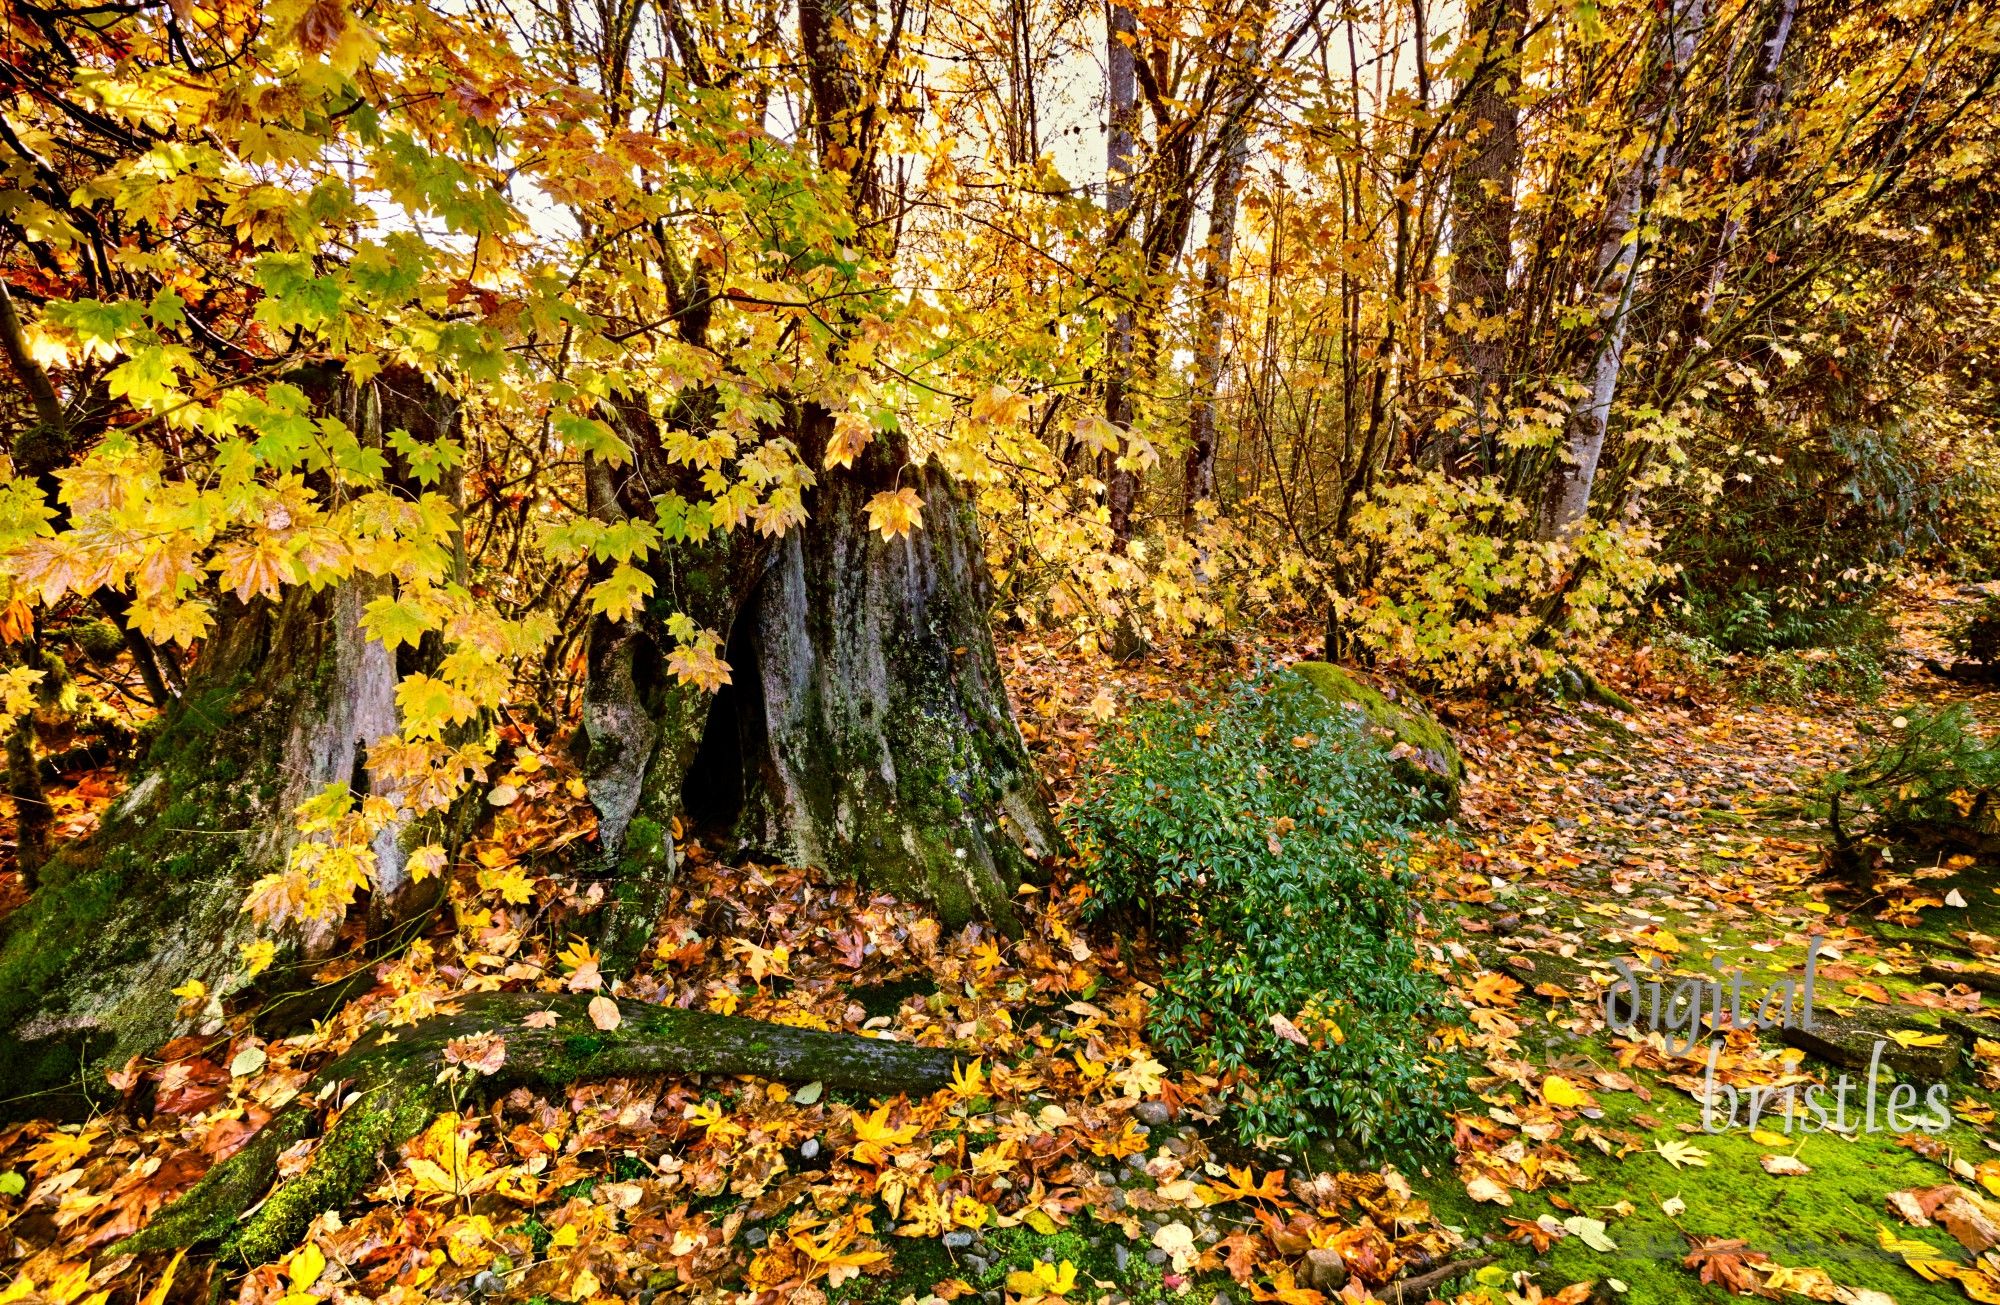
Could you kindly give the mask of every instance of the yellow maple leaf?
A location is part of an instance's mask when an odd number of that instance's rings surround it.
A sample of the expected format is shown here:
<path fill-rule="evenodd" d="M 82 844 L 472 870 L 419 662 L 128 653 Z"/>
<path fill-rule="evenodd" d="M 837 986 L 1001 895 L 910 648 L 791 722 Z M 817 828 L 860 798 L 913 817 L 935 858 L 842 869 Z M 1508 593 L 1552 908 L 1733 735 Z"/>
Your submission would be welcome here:
<path fill-rule="evenodd" d="M 886 542 L 922 527 L 923 500 L 913 488 L 904 487 L 892 492 L 880 492 L 873 496 L 866 506 L 870 528 L 879 532 Z"/>
<path fill-rule="evenodd" d="M 953 1094 L 961 1100 L 969 1100 L 985 1093 L 987 1085 L 982 1067 L 983 1057 L 977 1058 L 968 1066 L 962 1066 L 955 1062 L 951 1087 Z"/>
<path fill-rule="evenodd" d="M 103 1134 L 99 1132 L 76 1134 L 57 1132 L 48 1135 L 27 1153 L 26 1159 L 30 1162 L 37 1177 L 43 1177 L 50 1173 L 69 1169 L 90 1153 L 94 1141 Z"/>
<path fill-rule="evenodd" d="M 1070 1261 L 1066 1259 L 1057 1264 L 1036 1261 L 1029 1272 L 1015 1271 L 1007 1274 L 1006 1287 L 1026 1301 L 1065 1296 L 1074 1289 L 1076 1282 L 1076 1268 Z"/>
<path fill-rule="evenodd" d="M 823 462 L 823 469 L 828 470 L 849 466 L 873 439 L 873 427 L 863 415 L 851 412 L 841 412 L 834 415 L 834 430 L 829 438 Z"/>
<path fill-rule="evenodd" d="M 913 1122 L 893 1127 L 888 1121 L 893 1104 L 884 1104 L 867 1117 L 856 1113 L 854 1126 L 857 1142 L 853 1155 L 855 1162 L 873 1164 L 889 1159 L 888 1148 L 909 1143 L 915 1139 L 919 1126 Z"/>
<path fill-rule="evenodd" d="M 1553 1106 L 1568 1108 L 1587 1106 L 1590 1100 L 1587 1094 L 1561 1076 L 1550 1075 L 1545 1078 L 1541 1089 L 1544 1101 Z"/>
<path fill-rule="evenodd" d="M 1134 1098 L 1156 1096 L 1160 1092 L 1166 1067 L 1146 1054 L 1141 1053 L 1136 1055 L 1131 1065 L 1126 1069 L 1111 1076 L 1112 1081 L 1122 1087 L 1125 1096 Z"/>
<path fill-rule="evenodd" d="M 1925 1034 L 1914 1030 L 1889 1030 L 1887 1036 L 1905 1048 L 1936 1048 L 1946 1046 L 1947 1036 L 1943 1034 Z"/>

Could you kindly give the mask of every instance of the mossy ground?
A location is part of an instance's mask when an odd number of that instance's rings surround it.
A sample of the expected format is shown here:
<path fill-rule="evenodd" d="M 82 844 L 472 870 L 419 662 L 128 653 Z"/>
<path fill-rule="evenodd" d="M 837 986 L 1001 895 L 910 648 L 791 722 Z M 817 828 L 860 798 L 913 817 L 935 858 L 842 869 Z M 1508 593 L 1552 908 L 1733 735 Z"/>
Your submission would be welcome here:
<path fill-rule="evenodd" d="M 1819 872 L 1819 829 L 1801 818 L 1797 792 L 1812 776 L 1807 757 L 1783 739 L 1840 741 L 1845 727 L 1780 715 L 1736 718 L 1672 741 L 1673 753 L 1647 734 L 1618 738 L 1585 720 L 1549 733 L 1514 730 L 1509 745 L 1511 793 L 1537 789 L 1564 799 L 1512 817 L 1542 863 L 1495 880 L 1494 901 L 1462 912 L 1474 923 L 1515 915 L 1527 926 L 1509 945 L 1534 958 L 1566 948 L 1571 959 L 1632 957 L 1655 929 L 1678 941 L 1666 964 L 1685 974 L 1743 969 L 1748 987 L 1803 972 L 1808 938 L 1824 931 L 1838 958 L 1816 984 L 1816 1010 L 1883 1013 L 1896 1028 L 1935 1028 L 1941 987 L 1920 974 L 1933 956 L 1968 957 L 1963 934 L 2000 932 L 2000 867 L 1981 863 L 1915 886 L 1935 899 L 1956 888 L 1967 907 L 1922 906 L 1914 925 L 1878 919 L 1887 902 L 1846 891 Z M 1886 1193 L 1955 1181 L 1945 1165 L 1896 1142 L 1894 1132 L 1793 1132 L 1789 1147 L 1761 1146 L 1744 1126 L 1718 1135 L 1702 1131 L 1700 1103 L 1656 1072 L 1627 1068 L 1652 1099 L 1612 1090 L 1594 1093 L 1605 1117 L 1592 1123 L 1643 1138 L 1649 1149 L 1614 1159 L 1567 1133 L 1560 1143 L 1590 1180 L 1513 1194 L 1511 1208 L 1474 1202 L 1457 1171 L 1434 1169 L 1412 1181 L 1444 1222 L 1490 1239 L 1502 1273 L 1531 1272 L 1547 1292 L 1587 1279 L 1617 1279 L 1632 1303 L 1731 1300 L 1684 1265 L 1692 1236 L 1740 1239 L 1785 1266 L 1819 1268 L 1844 1287 L 1877 1291 L 1903 1304 L 1965 1300 L 1955 1283 L 1927 1283 L 1879 1243 L 1882 1228 L 1962 1261 L 1970 1258 L 1942 1228 L 1913 1229 L 1887 1209 Z M 1564 1073 L 1587 1086 L 1591 1071 L 1619 1068 L 1618 1051 L 1602 1031 L 1579 1030 L 1580 1004 L 1544 1001 L 1524 992 L 1517 1011 L 1519 1054 L 1537 1074 Z M 1781 793 L 1727 781 L 1745 763 L 1690 748 L 1698 735 L 1723 736 L 1751 721 L 1780 745 L 1746 753 L 1764 772 L 1799 776 Z M 1618 1250 L 1599 1252 L 1572 1235 L 1537 1253 L 1530 1243 L 1502 1241 L 1503 1220 L 1579 1215 L 1603 1220 Z M 1996 1128 L 1968 1110 L 1937 1138 L 1970 1165 L 1994 1158 Z M 1963 1061 L 1948 1079 L 1950 1100 L 1992 1106 L 1994 1100 Z M 1642 788 L 1678 792 L 1679 808 L 1645 820 L 1628 805 Z M 1654 1147 L 1676 1140 L 1707 1151 L 1707 1165 L 1675 1168 Z M 1812 1172 L 1788 1178 L 1766 1173 L 1760 1155 L 1795 1154 Z M 1832 1082 L 1845 1072 L 1858 1083 L 1866 1074 L 1807 1059 L 1803 1068 Z M 1583 866 L 1555 864 L 1558 842 L 1582 849 Z M 1937 861 L 1898 854 L 1895 869 L 1906 876 Z M 1523 1090 L 1502 1081 L 1488 1102 L 1521 1101 Z M 1686 1209 L 1670 1216 L 1661 1206 L 1677 1196 Z M 1490 957 L 1495 939 L 1471 937 Z M 1883 1073 L 1879 1101 L 1896 1076 Z M 1602 790 L 1602 804 L 1576 799 Z"/>

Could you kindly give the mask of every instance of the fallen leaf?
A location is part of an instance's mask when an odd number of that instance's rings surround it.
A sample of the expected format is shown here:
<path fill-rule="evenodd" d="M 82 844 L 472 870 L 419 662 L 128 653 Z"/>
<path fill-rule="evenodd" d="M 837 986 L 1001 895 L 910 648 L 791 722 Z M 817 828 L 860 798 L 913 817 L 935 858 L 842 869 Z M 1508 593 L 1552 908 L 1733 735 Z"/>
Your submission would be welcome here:
<path fill-rule="evenodd" d="M 1656 1142 L 1653 1150 L 1677 1169 L 1689 1165 L 1704 1167 L 1708 1165 L 1710 1153 L 1677 1139 Z"/>
<path fill-rule="evenodd" d="M 1553 1106 L 1569 1108 L 1589 1105 L 1589 1097 L 1566 1079 L 1555 1075 L 1550 1075 L 1543 1080 L 1541 1090 L 1544 1101 Z"/>
<path fill-rule="evenodd" d="M 1776 1176 L 1804 1176 L 1811 1172 L 1810 1168 L 1794 1156 L 1765 1153 L 1759 1157 L 1760 1163 L 1767 1173 Z"/>
<path fill-rule="evenodd" d="M 591 999 L 587 1008 L 589 1016 L 596 1027 L 603 1031 L 614 1031 L 619 1027 L 623 1016 L 616 1001 L 605 995 L 599 994 Z"/>

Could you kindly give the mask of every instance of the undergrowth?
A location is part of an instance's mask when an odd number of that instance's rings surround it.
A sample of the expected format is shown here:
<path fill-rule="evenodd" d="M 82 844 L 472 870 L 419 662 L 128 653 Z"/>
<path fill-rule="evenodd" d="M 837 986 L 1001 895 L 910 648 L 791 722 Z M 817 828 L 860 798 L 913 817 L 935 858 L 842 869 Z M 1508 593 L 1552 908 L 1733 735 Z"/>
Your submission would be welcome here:
<path fill-rule="evenodd" d="M 1417 933 L 1425 924 L 1406 859 L 1420 798 L 1393 777 L 1361 713 L 1330 703 L 1292 672 L 1256 676 L 1214 696 L 1150 708 L 1107 737 L 1066 818 L 1085 859 L 1095 912 L 1148 917 L 1169 954 L 1162 991 L 1152 1004 L 1153 1036 L 1172 1055 L 1247 1081 L 1237 1095 L 1236 1123 L 1245 1142 L 1276 1136 L 1298 1144 L 1320 1135 L 1388 1154 L 1436 1153 L 1450 1140 L 1447 1111 L 1462 1103 L 1465 1067 L 1436 1048 L 1436 1032 L 1461 1018 Z"/>

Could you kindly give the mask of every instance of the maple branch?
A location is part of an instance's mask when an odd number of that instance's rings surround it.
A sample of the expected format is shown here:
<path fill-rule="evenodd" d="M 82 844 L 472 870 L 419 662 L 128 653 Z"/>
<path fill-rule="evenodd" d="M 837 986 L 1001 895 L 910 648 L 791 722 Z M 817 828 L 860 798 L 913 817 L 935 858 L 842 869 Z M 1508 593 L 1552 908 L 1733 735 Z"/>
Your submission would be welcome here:
<path fill-rule="evenodd" d="M 453 1002 L 458 1009 L 404 1030 L 373 1030 L 328 1066 L 238 1151 L 116 1248 L 115 1255 L 221 1240 L 220 1259 L 249 1266 L 270 1261 L 294 1245 L 320 1213 L 343 1206 L 379 1175 L 381 1154 L 419 1134 L 440 1111 L 457 1106 L 442 1080 L 447 1042 L 495 1030 L 505 1035 L 506 1060 L 492 1076 L 453 1084 L 459 1095 L 500 1093 L 517 1086 L 564 1086 L 582 1080 L 634 1075 L 707 1073 L 744 1074 L 883 1094 L 940 1087 L 951 1081 L 957 1059 L 951 1051 L 622 1000 L 620 1024 L 612 1031 L 595 1028 L 582 995 L 483 993 Z M 311 1132 L 316 1098 L 346 1102 L 303 1173 L 279 1185 L 248 1218 L 242 1216 L 269 1190 L 280 1153 Z M 528 1028 L 523 1019 L 543 1010 L 558 1016 L 552 1027 Z"/>

